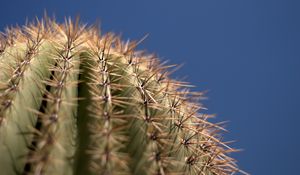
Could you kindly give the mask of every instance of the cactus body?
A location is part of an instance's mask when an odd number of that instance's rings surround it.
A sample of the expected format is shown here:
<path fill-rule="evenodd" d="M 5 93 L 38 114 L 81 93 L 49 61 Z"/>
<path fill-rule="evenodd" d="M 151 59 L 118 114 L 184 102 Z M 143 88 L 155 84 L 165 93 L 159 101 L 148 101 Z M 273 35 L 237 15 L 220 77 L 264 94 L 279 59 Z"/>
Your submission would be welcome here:
<path fill-rule="evenodd" d="M 213 124 L 207 121 L 208 116 L 202 113 L 202 107 L 198 100 L 202 97 L 202 93 L 190 92 L 187 83 L 170 79 L 168 69 L 172 67 L 160 62 L 155 56 L 134 50 L 137 42 L 122 42 L 119 37 L 111 33 L 101 35 L 97 27 L 88 27 L 74 23 L 69 20 L 64 24 L 59 24 L 45 17 L 44 21 L 38 21 L 20 28 L 8 29 L 6 33 L 1 36 L 0 56 L 0 171 L 6 175 L 23 174 L 46 175 L 68 174 L 135 175 L 171 175 L 175 174 L 192 175 L 224 175 L 240 172 L 233 160 L 227 154 L 236 151 L 222 142 L 219 132 L 223 128 L 217 124 Z"/>

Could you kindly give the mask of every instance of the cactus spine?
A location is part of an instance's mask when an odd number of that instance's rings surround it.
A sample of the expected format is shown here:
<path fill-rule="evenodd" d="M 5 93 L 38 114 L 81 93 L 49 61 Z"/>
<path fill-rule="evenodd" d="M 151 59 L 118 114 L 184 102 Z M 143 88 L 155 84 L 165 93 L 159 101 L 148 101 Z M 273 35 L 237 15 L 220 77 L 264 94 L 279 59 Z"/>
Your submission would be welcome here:
<path fill-rule="evenodd" d="M 67 20 L 64 24 L 58 24 L 53 20 L 46 18 L 19 28 L 11 28 L 1 35 L 0 54 L 0 168 L 3 173 L 8 175 L 21 174 L 47 175 L 62 174 L 90 174 L 113 175 L 125 174 L 148 175 L 167 175 L 171 174 L 198 175 L 224 175 L 240 172 L 233 160 L 227 154 L 236 151 L 222 142 L 219 131 L 224 129 L 218 124 L 214 124 L 207 121 L 208 116 L 202 113 L 203 106 L 197 101 L 204 95 L 190 91 L 187 83 L 170 79 L 168 69 L 172 67 L 160 62 L 154 55 L 149 55 L 135 49 L 137 42 L 122 42 L 120 38 L 111 33 L 101 35 L 98 27 L 88 27 L 81 25 L 76 21 Z"/>

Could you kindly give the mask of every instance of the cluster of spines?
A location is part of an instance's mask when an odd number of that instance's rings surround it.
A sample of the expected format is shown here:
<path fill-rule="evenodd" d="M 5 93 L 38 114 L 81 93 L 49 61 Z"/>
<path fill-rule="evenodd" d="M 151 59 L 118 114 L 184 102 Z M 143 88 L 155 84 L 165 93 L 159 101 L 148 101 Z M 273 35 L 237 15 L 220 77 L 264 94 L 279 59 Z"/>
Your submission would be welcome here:
<path fill-rule="evenodd" d="M 4 53 L 8 43 L 7 42 L 7 38 L 6 40 L 5 34 L 1 33 L 0 34 L 0 56 Z"/>
<path fill-rule="evenodd" d="M 71 104 L 63 99 L 63 89 L 76 86 L 81 81 L 74 79 L 69 81 L 67 77 L 71 74 L 79 75 L 80 70 L 73 65 L 85 64 L 89 72 L 87 76 L 89 80 L 88 86 L 91 97 L 88 109 L 93 122 L 88 125 L 91 135 L 91 141 L 86 153 L 91 155 L 91 170 L 97 174 L 162 174 L 216 174 L 225 175 L 240 171 L 236 166 L 233 159 L 226 155 L 234 150 L 222 142 L 218 134 L 223 128 L 218 125 L 207 122 L 205 115 L 199 115 L 198 111 L 202 108 L 194 98 L 202 97 L 202 94 L 190 92 L 185 88 L 190 86 L 185 83 L 169 79 L 168 66 L 161 64 L 155 56 L 142 53 L 134 50 L 138 43 L 122 43 L 119 37 L 109 34 L 102 36 L 98 35 L 98 30 L 94 28 L 85 28 L 70 22 L 63 27 L 52 21 L 47 22 L 49 30 L 42 29 L 32 26 L 27 27 L 27 31 L 31 31 L 36 38 L 27 43 L 27 49 L 23 58 L 18 61 L 7 82 L 16 81 L 13 85 L 17 85 L 28 64 L 40 46 L 42 38 L 38 36 L 47 33 L 47 40 L 54 47 L 53 62 L 49 68 L 51 75 L 44 83 L 46 90 L 41 108 L 34 111 L 39 118 L 33 132 L 34 136 L 27 158 L 27 162 L 24 170 L 28 173 L 32 172 L 43 174 L 49 161 L 54 161 L 55 157 L 51 153 L 52 147 L 62 147 L 56 142 L 57 130 L 57 123 L 63 121 L 63 116 L 58 116 L 63 104 L 76 106 L 76 102 L 79 98 L 73 97 Z M 20 40 L 20 36 L 16 37 L 2 37 L 0 47 L 0 56 L 4 54 L 6 49 L 14 42 Z M 14 92 L 13 86 L 1 91 L 1 100 L 5 99 L 1 104 L 0 114 L 3 114 L 10 99 L 7 92 Z M 76 54 L 79 58 L 81 53 L 87 53 L 82 60 L 73 60 Z M 21 32 L 17 32 L 23 39 L 29 37 Z"/>

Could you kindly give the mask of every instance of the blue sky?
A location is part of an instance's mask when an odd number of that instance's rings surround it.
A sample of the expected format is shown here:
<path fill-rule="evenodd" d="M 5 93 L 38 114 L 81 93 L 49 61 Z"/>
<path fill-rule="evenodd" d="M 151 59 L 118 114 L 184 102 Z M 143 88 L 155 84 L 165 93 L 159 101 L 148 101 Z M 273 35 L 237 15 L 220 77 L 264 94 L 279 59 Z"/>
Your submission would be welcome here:
<path fill-rule="evenodd" d="M 187 76 L 186 80 L 197 86 L 194 90 L 200 91 L 207 90 L 208 100 L 204 101 L 209 113 L 215 113 L 218 117 L 212 121 L 229 121 L 226 127 L 230 132 L 224 134 L 225 140 L 238 140 L 231 146 L 243 149 L 243 151 L 232 155 L 239 160 L 239 166 L 244 170 L 252 174 L 265 175 L 297 174 L 300 154 L 298 150 L 300 146 L 300 133 L 298 129 L 300 121 L 299 99 L 300 98 L 300 1 L 292 0 L 191 0 L 187 1 L 175 0 L 154 0 L 150 1 L 142 0 L 112 0 L 108 1 L 94 0 L 53 0 L 49 1 L 35 0 L 0 0 L 0 27 L 2 31 L 7 26 L 24 23 L 26 19 L 32 20 L 35 16 L 42 17 L 45 9 L 50 15 L 55 14 L 58 21 L 63 21 L 64 16 L 73 16 L 80 15 L 82 21 L 91 24 L 100 19 L 103 31 L 113 31 L 117 33 L 121 33 L 124 39 L 140 39 L 146 34 L 150 35 L 139 48 L 154 52 L 164 60 L 170 60 L 170 63 L 184 63 L 184 65 L 173 77 L 183 77 Z"/>

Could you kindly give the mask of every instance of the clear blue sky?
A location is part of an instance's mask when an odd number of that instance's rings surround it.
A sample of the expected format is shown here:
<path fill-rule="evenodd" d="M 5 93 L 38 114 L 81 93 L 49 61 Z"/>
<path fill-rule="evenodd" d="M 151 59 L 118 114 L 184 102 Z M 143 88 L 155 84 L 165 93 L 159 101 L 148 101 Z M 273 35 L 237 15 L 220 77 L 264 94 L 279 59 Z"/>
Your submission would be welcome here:
<path fill-rule="evenodd" d="M 157 53 L 163 60 L 170 60 L 170 63 L 186 63 L 173 77 L 183 77 L 187 75 L 187 80 L 198 87 L 194 90 L 210 90 L 206 95 L 210 98 L 203 103 L 209 108 L 208 113 L 216 113 L 218 118 L 213 121 L 229 120 L 226 128 L 231 132 L 225 134 L 225 140 L 238 140 L 232 145 L 236 148 L 241 148 L 245 151 L 233 155 L 238 159 L 241 168 L 254 175 L 290 175 L 299 174 L 300 138 L 299 124 L 300 120 L 300 1 L 294 0 L 157 0 L 105 0 L 18 0 L 0 0 L 0 27 L 2 31 L 6 25 L 24 24 L 26 17 L 31 20 L 36 16 L 41 17 L 46 9 L 49 14 L 55 14 L 59 22 L 63 20 L 63 16 L 75 16 L 80 13 L 82 21 L 90 24 L 100 19 L 104 31 L 113 31 L 122 34 L 124 39 L 141 39 L 146 33 L 151 34 L 139 48 Z"/>

